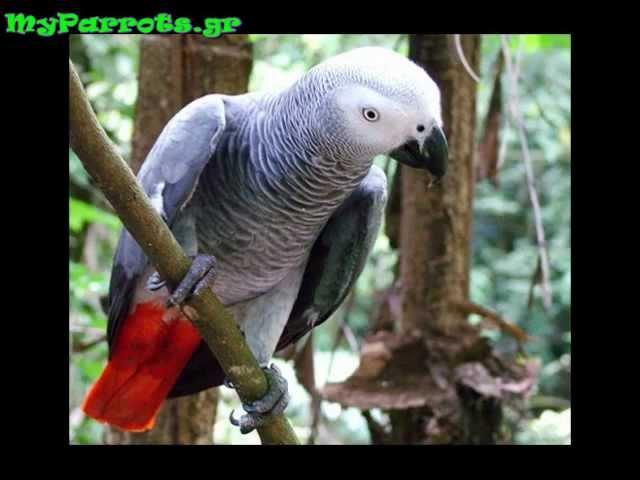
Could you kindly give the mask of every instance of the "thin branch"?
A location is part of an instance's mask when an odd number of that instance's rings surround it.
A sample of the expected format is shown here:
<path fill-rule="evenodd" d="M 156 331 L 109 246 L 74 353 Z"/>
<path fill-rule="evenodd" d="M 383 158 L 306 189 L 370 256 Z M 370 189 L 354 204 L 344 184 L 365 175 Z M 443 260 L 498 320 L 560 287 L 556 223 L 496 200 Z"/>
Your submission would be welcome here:
<path fill-rule="evenodd" d="M 320 423 L 324 416 L 323 416 L 321 407 L 323 398 L 317 393 L 311 398 L 311 404 L 310 408 L 312 415 L 312 419 L 309 436 L 307 442 L 308 445 L 315 445 L 319 431 Z"/>
<path fill-rule="evenodd" d="M 522 41 L 520 42 L 515 65 L 512 61 L 506 37 L 505 35 L 501 35 L 501 39 L 505 62 L 510 81 L 509 109 L 519 135 L 526 175 L 528 191 L 533 210 L 538 248 L 542 273 L 542 279 L 541 283 L 543 302 L 546 309 L 550 309 L 552 295 L 550 281 L 550 268 L 540 205 L 537 191 L 535 185 L 535 181 L 530 153 L 527 139 L 527 135 L 520 107 L 518 91 L 518 75 L 522 50 Z"/>
<path fill-rule="evenodd" d="M 480 78 L 474 71 L 471 67 L 467 60 L 462 47 L 461 38 L 461 34 L 454 34 L 454 41 L 457 53 L 465 69 L 471 78 L 472 78 L 478 83 L 480 82 Z"/>
<path fill-rule="evenodd" d="M 71 320 L 69 327 L 69 331 L 72 335 L 71 338 L 71 353 L 81 353 L 92 348 L 97 345 L 107 340 L 106 335 L 103 330 L 96 328 L 77 324 Z M 79 336 L 73 334 L 77 334 L 89 337 L 92 339 L 82 343 L 77 337 Z"/>
<path fill-rule="evenodd" d="M 296 376 L 299 382 L 309 394 L 311 398 L 310 409 L 312 421 L 310 434 L 307 440 L 307 444 L 314 444 L 317 433 L 321 415 L 321 404 L 322 400 L 316 387 L 315 374 L 314 349 L 314 339 L 313 332 L 309 332 L 304 340 L 304 345 L 302 349 L 295 350 L 293 354 L 294 368 Z"/>
<path fill-rule="evenodd" d="M 529 400 L 528 406 L 529 410 L 534 409 L 549 409 L 558 411 L 562 411 L 567 409 L 571 407 L 571 402 L 565 398 L 550 396 L 536 395 Z"/>
<path fill-rule="evenodd" d="M 113 207 L 129 233 L 133 236 L 153 265 L 170 286 L 176 286 L 189 270 L 190 260 L 179 245 L 166 224 L 156 212 L 128 166 L 118 154 L 94 114 L 71 60 L 69 60 L 69 97 L 70 145 L 88 172 L 98 185 Z M 191 296 L 183 308 L 184 312 L 192 322 L 213 353 L 244 403 L 252 402 L 264 396 L 268 389 L 268 381 L 248 347 L 235 321 L 210 289 L 204 289 L 199 293 Z M 268 419 L 258 431 L 263 444 L 295 444 L 299 443 L 289 423 L 282 414 Z"/>
<path fill-rule="evenodd" d="M 361 413 L 365 420 L 366 420 L 371 437 L 371 443 L 375 445 L 386 444 L 390 441 L 390 434 L 384 426 L 380 424 L 374 419 L 369 410 L 363 410 Z"/>
<path fill-rule="evenodd" d="M 316 387 L 314 389 L 311 396 L 310 410 L 312 419 L 309 436 L 307 440 L 307 444 L 311 445 L 315 444 L 318 435 L 320 424 L 324 417 L 322 410 L 322 405 L 323 399 L 320 394 Z"/>
<path fill-rule="evenodd" d="M 560 130 L 561 127 L 553 120 L 549 118 L 544 109 L 535 95 L 533 88 L 529 88 L 525 86 L 525 93 L 536 108 L 536 115 L 542 120 L 551 128 L 555 130 Z"/>
<path fill-rule="evenodd" d="M 540 258 L 539 255 L 536 263 L 536 267 L 532 275 L 530 282 L 528 297 L 527 306 L 527 310 L 530 311 L 532 307 L 534 298 L 534 289 L 535 285 L 539 283 L 541 276 L 541 265 Z"/>
<path fill-rule="evenodd" d="M 452 302 L 453 306 L 468 314 L 477 314 L 490 321 L 503 332 L 508 334 L 521 343 L 525 342 L 531 339 L 531 337 L 519 327 L 506 320 L 497 313 L 467 300 L 459 300 Z"/>
<path fill-rule="evenodd" d="M 351 328 L 345 323 L 341 327 L 345 339 L 349 345 L 350 349 L 354 352 L 358 352 L 360 348 L 356 336 Z"/>
<path fill-rule="evenodd" d="M 106 341 L 106 335 L 103 334 L 87 342 L 83 342 L 75 341 L 72 342 L 72 353 L 80 353 L 84 352 L 105 341 Z"/>
<path fill-rule="evenodd" d="M 347 320 L 355 303 L 355 289 L 349 295 L 345 306 L 338 325 L 332 346 L 330 356 L 325 383 L 328 381 L 332 370 L 335 355 L 338 346 L 344 334 L 346 337 L 347 330 L 343 327 L 347 326 Z M 354 348 L 352 344 L 348 339 L 346 340 L 350 343 L 350 347 Z M 353 351 L 358 351 L 357 348 Z M 357 340 L 355 344 L 357 346 Z"/>
<path fill-rule="evenodd" d="M 103 334 L 103 330 L 97 328 L 80 325 L 76 324 L 76 323 L 72 321 L 70 322 L 69 331 L 71 333 L 77 333 L 87 335 L 97 336 Z"/>
<path fill-rule="evenodd" d="M 338 328 L 335 335 L 331 351 L 325 384 L 328 380 L 332 369 L 336 351 L 341 339 L 343 335 L 354 352 L 359 350 L 358 344 L 354 334 L 347 324 L 346 321 L 353 307 L 355 299 L 354 299 L 356 293 L 352 292 L 349 297 L 344 313 L 340 319 Z M 314 444 L 318 433 L 320 422 L 323 417 L 321 408 L 323 400 L 316 389 L 312 395 L 311 407 L 312 415 L 311 433 L 308 440 L 308 444 Z"/>

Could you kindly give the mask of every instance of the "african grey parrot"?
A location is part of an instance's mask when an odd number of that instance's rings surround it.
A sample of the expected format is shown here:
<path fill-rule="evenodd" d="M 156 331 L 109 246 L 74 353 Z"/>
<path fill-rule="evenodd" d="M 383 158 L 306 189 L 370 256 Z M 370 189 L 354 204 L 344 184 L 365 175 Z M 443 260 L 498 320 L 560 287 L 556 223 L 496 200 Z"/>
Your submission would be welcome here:
<path fill-rule="evenodd" d="M 373 163 L 374 157 L 384 153 L 411 167 L 427 169 L 438 179 L 446 172 L 447 144 L 442 129 L 439 89 L 425 71 L 403 56 L 382 48 L 366 47 L 343 53 L 315 66 L 290 87 L 276 93 L 252 93 L 234 96 L 213 94 L 197 99 L 178 112 L 166 125 L 137 175 L 142 187 L 194 263 L 188 275 L 174 291 L 169 290 L 126 229 L 119 239 L 111 275 L 108 318 L 109 363 L 86 397 L 82 408 L 89 416 L 128 431 L 151 429 L 157 412 L 165 398 L 192 394 L 223 383 L 226 378 L 218 362 L 178 307 L 196 288 L 211 288 L 235 318 L 257 360 L 268 375 L 270 390 L 264 398 L 244 407 L 249 412 L 236 422 L 244 433 L 253 429 L 269 414 L 282 412 L 288 401 L 286 382 L 276 368 L 267 366 L 274 352 L 296 341 L 331 316 L 342 303 L 361 272 L 378 232 L 386 199 L 386 177 Z"/>

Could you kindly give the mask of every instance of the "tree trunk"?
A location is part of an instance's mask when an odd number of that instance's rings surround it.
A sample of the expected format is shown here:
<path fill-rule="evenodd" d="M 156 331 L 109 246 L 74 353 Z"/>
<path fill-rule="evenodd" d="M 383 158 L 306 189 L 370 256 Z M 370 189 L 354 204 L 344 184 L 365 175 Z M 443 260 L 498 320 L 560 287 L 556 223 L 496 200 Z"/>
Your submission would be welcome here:
<path fill-rule="evenodd" d="M 482 397 L 459 382 L 457 368 L 480 351 L 486 353 L 487 346 L 467 323 L 467 314 L 455 308 L 455 299 L 468 299 L 471 246 L 471 229 L 474 176 L 473 160 L 476 102 L 476 84 L 466 71 L 456 53 L 453 35 L 410 35 L 410 57 L 427 71 L 441 89 L 444 128 L 449 144 L 449 169 L 441 185 L 429 189 L 429 173 L 403 167 L 400 181 L 395 184 L 402 187 L 399 235 L 399 256 L 400 313 L 396 321 L 397 331 L 402 337 L 411 336 L 421 339 L 425 348 L 416 350 L 412 361 L 425 367 L 436 389 L 428 394 L 429 398 L 424 407 L 390 411 L 391 429 L 388 443 L 493 443 L 500 422 L 501 408 L 495 398 Z M 476 35 L 462 35 L 462 48 L 472 68 L 477 71 L 480 55 L 480 37 Z M 438 400 L 437 392 L 449 392 Z"/>
<path fill-rule="evenodd" d="M 218 39 L 207 39 L 199 35 L 150 35 L 142 38 L 140 48 L 139 88 L 135 115 L 130 166 L 137 172 L 161 131 L 171 117 L 190 101 L 210 93 L 239 94 L 247 91 L 252 64 L 252 51 L 246 35 L 227 35 Z M 114 444 L 212 444 L 218 397 L 216 388 L 194 395 L 166 401 L 158 415 L 154 429 L 143 433 L 126 433 L 109 427 L 105 434 L 105 443 Z"/>
<path fill-rule="evenodd" d="M 402 314 L 400 325 L 401 332 L 438 330 L 445 334 L 456 330 L 458 326 L 466 322 L 466 316 L 450 308 L 449 298 L 467 298 L 469 286 L 471 220 L 474 185 L 473 161 L 476 102 L 476 84 L 464 69 L 457 57 L 451 35 L 410 35 L 410 57 L 427 71 L 441 89 L 444 130 L 449 144 L 449 168 L 441 186 L 428 189 L 428 173 L 402 167 L 402 208 L 400 249 L 402 253 L 400 276 L 402 283 Z M 462 40 L 463 49 L 473 69 L 478 69 L 480 40 L 479 35 L 463 35 Z"/>
<path fill-rule="evenodd" d="M 105 431 L 105 444 L 193 444 L 208 445 L 213 444 L 213 428 L 216 416 L 218 397 L 218 388 L 212 388 L 195 395 L 168 400 L 163 405 L 156 419 L 156 424 L 152 430 L 139 433 L 123 432 L 115 428 L 108 427 Z"/>

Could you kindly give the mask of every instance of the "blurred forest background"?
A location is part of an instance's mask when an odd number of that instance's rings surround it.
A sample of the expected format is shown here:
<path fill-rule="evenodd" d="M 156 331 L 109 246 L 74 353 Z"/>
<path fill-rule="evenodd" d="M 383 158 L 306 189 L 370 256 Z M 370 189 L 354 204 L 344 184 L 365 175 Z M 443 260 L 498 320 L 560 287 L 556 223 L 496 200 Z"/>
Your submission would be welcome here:
<path fill-rule="evenodd" d="M 507 69 L 501 68 L 502 94 L 496 97 L 494 78 L 502 45 L 500 35 L 482 35 L 476 115 L 477 145 L 487 140 L 485 126 L 491 112 L 496 120 L 499 143 L 492 162 L 478 154 L 477 179 L 473 200 L 472 257 L 469 298 L 525 331 L 531 337 L 526 343 L 472 314 L 467 318 L 497 350 L 511 353 L 537 366 L 535 385 L 522 402 L 504 402 L 500 442 L 523 444 L 570 444 L 571 300 L 571 50 L 569 35 L 532 35 L 510 36 L 508 46 L 519 54 L 519 99 L 546 238 L 550 268 L 551 306 L 546 310 L 542 300 L 535 228 L 519 131 L 506 112 L 510 80 Z M 106 428 L 84 417 L 78 406 L 89 386 L 98 377 L 106 361 L 106 316 L 100 303 L 107 293 L 112 254 L 122 225 L 87 175 L 78 158 L 70 151 L 69 231 L 70 317 L 70 381 L 69 430 L 71 444 L 103 444 Z M 124 159 L 131 159 L 138 81 L 141 35 L 71 35 L 70 52 L 98 118 Z M 392 286 L 398 255 L 383 228 L 352 296 L 332 318 L 313 332 L 315 385 L 346 380 L 359 365 L 359 350 L 381 305 L 382 294 Z M 315 64 L 338 53 L 361 46 L 381 45 L 408 55 L 409 43 L 407 35 L 259 35 L 250 35 L 253 63 L 249 80 L 249 91 L 286 87 Z M 286 413 L 303 443 L 312 435 L 315 443 L 354 444 L 372 443 L 371 422 L 357 409 L 326 401 L 315 402 L 296 376 L 292 361 L 276 360 L 289 380 L 292 400 Z M 230 411 L 240 407 L 234 391 L 220 387 L 213 441 L 220 444 L 260 443 L 255 433 L 243 436 L 227 422 Z M 396 165 L 383 157 L 375 161 L 387 170 L 391 184 Z M 373 410 L 370 414 L 384 424 L 384 413 Z"/>

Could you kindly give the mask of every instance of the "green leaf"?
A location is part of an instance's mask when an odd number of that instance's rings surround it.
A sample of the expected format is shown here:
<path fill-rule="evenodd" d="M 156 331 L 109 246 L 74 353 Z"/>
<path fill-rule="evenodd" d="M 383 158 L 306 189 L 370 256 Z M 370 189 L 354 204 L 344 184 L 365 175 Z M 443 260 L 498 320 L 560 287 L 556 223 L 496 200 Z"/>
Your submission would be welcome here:
<path fill-rule="evenodd" d="M 72 232 L 77 233 L 84 227 L 85 223 L 96 223 L 104 225 L 115 231 L 121 228 L 121 222 L 116 216 L 80 200 L 70 197 L 69 202 L 69 224 Z"/>
<path fill-rule="evenodd" d="M 540 35 L 541 39 L 540 40 L 541 46 L 544 48 L 571 48 L 571 35 L 566 35 L 550 34 L 548 35 Z"/>

